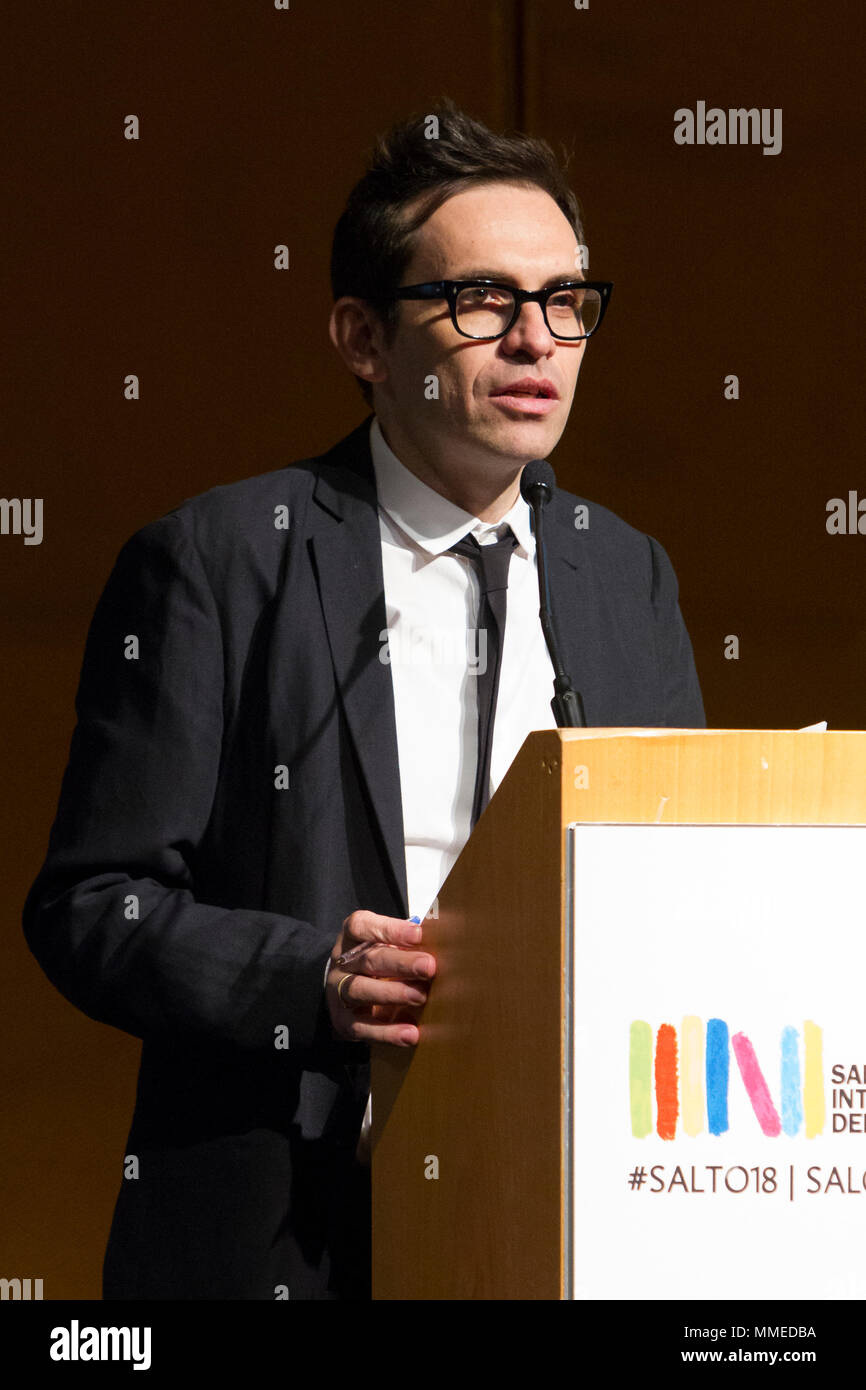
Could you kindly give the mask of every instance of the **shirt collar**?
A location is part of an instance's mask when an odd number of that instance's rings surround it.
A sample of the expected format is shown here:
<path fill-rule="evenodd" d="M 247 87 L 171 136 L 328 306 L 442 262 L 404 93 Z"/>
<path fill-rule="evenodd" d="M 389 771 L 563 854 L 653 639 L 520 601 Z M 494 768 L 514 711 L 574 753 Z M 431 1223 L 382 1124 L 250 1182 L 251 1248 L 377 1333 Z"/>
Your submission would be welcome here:
<path fill-rule="evenodd" d="M 530 521 L 531 513 L 529 506 L 521 496 L 497 524 L 483 522 L 429 487 L 401 463 L 384 438 L 378 419 L 374 416 L 370 430 L 370 445 L 379 507 L 415 544 L 432 556 L 443 553 L 470 531 L 483 545 L 485 538 L 507 523 L 517 539 L 518 547 L 515 553 L 526 558 L 534 554 L 535 543 Z"/>

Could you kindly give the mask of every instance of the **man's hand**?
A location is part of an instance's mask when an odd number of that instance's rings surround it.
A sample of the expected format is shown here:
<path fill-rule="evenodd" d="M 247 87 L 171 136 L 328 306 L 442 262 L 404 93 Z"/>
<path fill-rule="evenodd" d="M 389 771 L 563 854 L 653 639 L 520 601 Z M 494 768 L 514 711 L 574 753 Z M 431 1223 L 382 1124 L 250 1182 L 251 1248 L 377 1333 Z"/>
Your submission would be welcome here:
<path fill-rule="evenodd" d="M 418 1027 L 412 1020 L 393 1021 L 406 1010 L 418 1009 L 426 1003 L 428 985 L 436 970 L 435 960 L 429 952 L 411 949 L 421 943 L 422 927 L 413 923 L 358 909 L 347 918 L 331 953 L 331 965 L 326 982 L 326 996 L 332 1025 L 339 1037 L 352 1041 L 378 1041 L 400 1046 L 415 1046 L 419 1037 Z M 342 967 L 336 965 L 337 959 L 348 950 L 369 942 L 378 943 Z"/>

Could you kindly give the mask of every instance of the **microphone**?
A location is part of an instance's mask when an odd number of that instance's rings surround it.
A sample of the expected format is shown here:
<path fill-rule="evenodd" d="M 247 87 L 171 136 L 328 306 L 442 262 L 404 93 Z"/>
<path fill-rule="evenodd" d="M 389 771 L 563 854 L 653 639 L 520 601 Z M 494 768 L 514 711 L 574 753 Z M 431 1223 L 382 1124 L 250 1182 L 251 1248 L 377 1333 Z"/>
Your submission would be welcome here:
<path fill-rule="evenodd" d="M 578 728 L 587 727 L 581 694 L 574 689 L 570 677 L 563 669 L 550 603 L 543 529 L 543 509 L 552 497 L 555 486 L 555 475 L 552 466 L 545 460 L 533 460 L 524 467 L 520 483 L 521 496 L 532 507 L 536 542 L 536 551 L 540 606 L 539 613 L 542 629 L 554 671 L 554 693 L 551 706 L 558 728 Z"/>

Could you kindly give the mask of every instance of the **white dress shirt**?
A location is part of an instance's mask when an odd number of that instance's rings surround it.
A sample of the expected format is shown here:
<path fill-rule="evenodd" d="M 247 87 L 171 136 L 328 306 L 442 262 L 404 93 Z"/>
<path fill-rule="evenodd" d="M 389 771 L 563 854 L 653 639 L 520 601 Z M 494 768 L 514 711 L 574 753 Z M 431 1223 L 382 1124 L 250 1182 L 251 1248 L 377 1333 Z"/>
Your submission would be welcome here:
<path fill-rule="evenodd" d="M 484 523 L 423 483 L 399 461 L 385 440 L 378 420 L 373 418 L 370 440 L 379 506 L 387 629 L 382 635 L 380 658 L 390 658 L 395 705 L 404 830 L 409 914 L 424 918 L 433 906 L 441 886 L 469 836 L 477 757 L 477 666 L 486 656 L 484 636 L 476 631 L 481 592 L 475 563 L 448 551 L 450 546 L 471 531 L 481 545 L 493 543 L 510 527 L 518 541 L 509 564 L 506 624 L 492 746 L 490 795 L 496 790 L 529 731 L 556 727 L 551 708 L 554 675 L 539 621 L 539 598 L 531 510 L 521 496 L 498 524 Z"/>

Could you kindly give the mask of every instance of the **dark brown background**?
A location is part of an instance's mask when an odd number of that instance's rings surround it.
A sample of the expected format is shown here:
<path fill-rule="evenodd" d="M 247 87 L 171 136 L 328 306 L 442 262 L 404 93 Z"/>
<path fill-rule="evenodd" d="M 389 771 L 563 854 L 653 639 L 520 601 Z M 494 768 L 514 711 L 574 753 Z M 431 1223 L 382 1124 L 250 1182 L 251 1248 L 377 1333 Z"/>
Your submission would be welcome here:
<path fill-rule="evenodd" d="M 267 0 L 152 0 L 140 7 L 90 3 L 22 5 L 7 31 L 11 109 L 11 243 L 3 261 L 12 284 L 2 496 L 44 498 L 43 545 L 1 536 L 4 769 L 3 821 L 2 1276 L 43 1278 L 45 1297 L 99 1297 L 101 1263 L 134 1095 L 138 1042 L 81 1017 L 43 979 L 20 934 L 20 906 L 42 859 L 66 756 L 86 624 L 120 546 L 134 530 L 202 490 L 324 450 L 366 413 L 326 338 L 331 229 L 376 131 L 447 94 L 493 125 L 516 124 L 574 150 L 569 171 L 586 215 L 591 275 L 616 281 L 610 312 L 584 363 L 571 422 L 553 460 L 563 485 L 605 504 L 664 543 L 676 567 L 711 726 L 787 728 L 826 718 L 834 728 L 864 728 L 864 537 L 826 535 L 826 500 L 866 486 L 862 457 L 863 32 L 858 0 L 833 0 L 821 7 L 789 0 L 595 0 L 582 12 L 568 0 L 359 4 L 296 0 L 282 13 Z M 783 152 L 771 158 L 758 147 L 677 147 L 672 113 L 696 105 L 783 107 Z M 288 243 L 292 269 L 273 270 L 273 246 Z M 141 401 L 123 399 L 123 377 L 140 375 Z M 741 400 L 723 399 L 725 374 L 739 374 Z M 740 635 L 740 661 L 723 659 L 724 636 Z M 123 117 L 140 116 L 141 140 L 123 139 Z"/>

